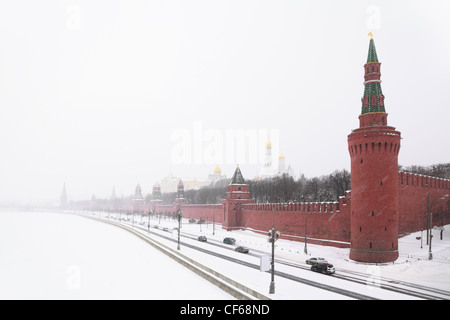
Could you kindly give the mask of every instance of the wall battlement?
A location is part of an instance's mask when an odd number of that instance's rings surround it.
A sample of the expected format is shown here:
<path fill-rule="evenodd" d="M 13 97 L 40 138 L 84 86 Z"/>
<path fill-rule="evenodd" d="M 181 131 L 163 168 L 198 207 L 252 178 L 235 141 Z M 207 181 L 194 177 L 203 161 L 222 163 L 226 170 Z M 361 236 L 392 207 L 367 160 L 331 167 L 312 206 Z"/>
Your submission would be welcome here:
<path fill-rule="evenodd" d="M 450 179 L 441 178 L 435 177 L 414 173 L 399 171 L 399 185 L 413 186 L 425 188 L 442 189 L 448 189 L 450 192 Z"/>
<path fill-rule="evenodd" d="M 252 210 L 272 212 L 272 211 L 279 212 L 287 212 L 310 213 L 335 213 L 340 212 L 340 208 L 345 205 L 350 205 L 350 191 L 347 191 L 347 196 L 342 196 L 339 201 L 315 202 L 309 202 L 281 203 L 259 203 L 243 204 L 243 210 Z"/>

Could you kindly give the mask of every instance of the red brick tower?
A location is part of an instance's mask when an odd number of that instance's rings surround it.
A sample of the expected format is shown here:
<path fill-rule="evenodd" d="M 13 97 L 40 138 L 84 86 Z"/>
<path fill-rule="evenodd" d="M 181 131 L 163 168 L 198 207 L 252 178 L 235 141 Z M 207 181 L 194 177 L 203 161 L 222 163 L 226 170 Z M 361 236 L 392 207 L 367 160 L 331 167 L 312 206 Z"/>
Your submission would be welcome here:
<path fill-rule="evenodd" d="M 400 147 L 400 132 L 396 131 L 394 127 L 387 126 L 387 115 L 385 111 L 384 96 L 381 90 L 380 69 L 381 64 L 378 60 L 372 35 L 371 36 L 367 62 L 364 66 L 365 89 L 362 101 L 362 111 L 359 117 L 360 127 L 348 135 L 348 146 L 351 159 L 351 242 L 350 259 L 361 262 L 378 263 L 395 261 L 398 257 L 398 155 Z"/>
<path fill-rule="evenodd" d="M 175 201 L 175 206 L 176 204 L 179 211 L 181 205 L 186 203 L 187 202 L 185 197 L 184 190 L 184 184 L 181 179 L 180 181 L 179 179 L 179 183 L 177 187 L 177 195 Z"/>
<path fill-rule="evenodd" d="M 132 210 L 133 212 L 137 212 L 141 211 L 142 207 L 145 201 L 144 202 L 144 198 L 142 194 L 142 190 L 140 184 L 137 184 L 136 188 L 135 189 L 135 193 L 132 200 Z"/>
<path fill-rule="evenodd" d="M 222 228 L 228 231 L 241 227 L 241 219 L 240 219 L 242 208 L 242 204 L 247 203 L 252 203 L 255 201 L 250 200 L 249 191 L 249 186 L 246 184 L 238 165 L 227 188 L 226 200 L 223 201 L 224 215 L 223 223 Z"/>
<path fill-rule="evenodd" d="M 156 211 L 156 207 L 162 203 L 162 197 L 160 185 L 157 183 L 156 182 L 154 186 L 153 186 L 151 199 L 149 202 L 148 210 L 151 210 L 154 214 Z"/>

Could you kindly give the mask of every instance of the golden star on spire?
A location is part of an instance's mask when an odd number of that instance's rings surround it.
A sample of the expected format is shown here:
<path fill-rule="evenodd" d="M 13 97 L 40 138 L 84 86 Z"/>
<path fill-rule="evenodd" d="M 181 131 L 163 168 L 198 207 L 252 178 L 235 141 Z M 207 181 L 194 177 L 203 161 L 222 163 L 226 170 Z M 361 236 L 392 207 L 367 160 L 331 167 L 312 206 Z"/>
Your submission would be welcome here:
<path fill-rule="evenodd" d="M 373 39 L 373 35 L 372 32 L 369 32 L 368 34 L 370 37 L 370 39 Z"/>

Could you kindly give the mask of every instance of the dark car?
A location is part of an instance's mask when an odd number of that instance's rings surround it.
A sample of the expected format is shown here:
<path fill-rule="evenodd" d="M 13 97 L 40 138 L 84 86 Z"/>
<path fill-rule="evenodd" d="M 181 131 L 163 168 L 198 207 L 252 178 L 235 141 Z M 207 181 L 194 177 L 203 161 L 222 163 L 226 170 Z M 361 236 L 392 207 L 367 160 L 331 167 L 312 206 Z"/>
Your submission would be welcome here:
<path fill-rule="evenodd" d="M 234 238 L 226 237 L 228 238 L 224 238 L 223 243 L 228 244 L 234 245 L 236 241 Z"/>
<path fill-rule="evenodd" d="M 244 253 L 248 253 L 249 251 L 250 250 L 246 247 L 242 246 L 239 246 L 235 248 L 236 253 L 237 252 Z"/>
<path fill-rule="evenodd" d="M 333 274 L 335 273 L 335 269 L 333 265 L 328 263 L 318 263 L 311 266 L 311 268 L 312 271 L 320 272 L 324 274 Z"/>
<path fill-rule="evenodd" d="M 208 241 L 207 240 L 206 236 L 199 236 L 198 239 L 198 241 L 204 242 Z"/>

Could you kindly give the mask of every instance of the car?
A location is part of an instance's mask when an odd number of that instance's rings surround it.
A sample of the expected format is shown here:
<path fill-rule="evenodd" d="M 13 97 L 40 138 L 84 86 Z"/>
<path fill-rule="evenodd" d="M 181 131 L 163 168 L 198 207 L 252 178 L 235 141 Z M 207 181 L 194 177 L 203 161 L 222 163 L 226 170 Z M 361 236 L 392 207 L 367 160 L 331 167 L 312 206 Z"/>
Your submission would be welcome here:
<path fill-rule="evenodd" d="M 313 257 L 311 258 L 306 260 L 306 264 L 313 265 L 319 263 L 327 263 L 327 260 L 321 257 Z"/>
<path fill-rule="evenodd" d="M 334 274 L 335 272 L 335 268 L 332 264 L 320 262 L 321 263 L 317 263 L 311 266 L 311 270 L 313 271 L 320 272 L 324 274 L 329 274 L 327 275 Z"/>
<path fill-rule="evenodd" d="M 236 241 L 234 238 L 226 237 L 228 238 L 224 238 L 223 243 L 228 244 L 234 245 Z"/>
<path fill-rule="evenodd" d="M 198 241 L 204 242 L 208 241 L 207 240 L 206 236 L 199 236 L 198 239 Z"/>
<path fill-rule="evenodd" d="M 239 246 L 235 248 L 236 253 L 237 252 L 244 253 L 248 253 L 249 251 L 250 250 L 246 247 L 242 246 Z"/>

